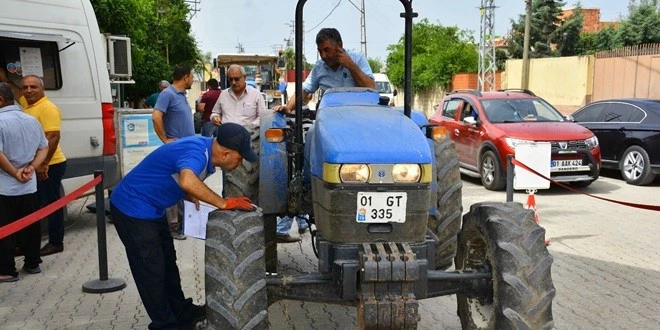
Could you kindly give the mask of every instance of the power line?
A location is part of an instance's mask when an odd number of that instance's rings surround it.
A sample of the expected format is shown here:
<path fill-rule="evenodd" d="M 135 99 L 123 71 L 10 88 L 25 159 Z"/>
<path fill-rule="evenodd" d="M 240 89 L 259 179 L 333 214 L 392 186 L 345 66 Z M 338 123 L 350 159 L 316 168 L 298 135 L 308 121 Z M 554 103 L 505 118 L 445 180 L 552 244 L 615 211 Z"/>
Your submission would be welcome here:
<path fill-rule="evenodd" d="M 334 11 L 337 7 L 341 4 L 342 0 L 339 0 L 338 2 L 326 17 L 322 20 L 315 26 L 306 32 L 307 33 L 311 32 L 312 31 L 322 24 Z"/>

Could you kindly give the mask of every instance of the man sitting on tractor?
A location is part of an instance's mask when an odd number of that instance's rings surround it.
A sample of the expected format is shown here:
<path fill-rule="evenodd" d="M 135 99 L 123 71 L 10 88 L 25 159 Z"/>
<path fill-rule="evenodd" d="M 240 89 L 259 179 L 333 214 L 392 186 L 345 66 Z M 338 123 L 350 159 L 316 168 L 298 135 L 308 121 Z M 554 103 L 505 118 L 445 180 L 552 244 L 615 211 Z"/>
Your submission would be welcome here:
<path fill-rule="evenodd" d="M 314 93 L 320 88 L 322 92 L 330 88 L 341 87 L 362 87 L 375 88 L 374 76 L 367 60 L 364 55 L 350 51 L 344 49 L 340 33 L 335 28 L 323 28 L 317 33 L 316 40 L 317 48 L 321 58 L 316 62 L 309 75 L 303 84 L 303 99 L 306 104 Z M 277 234 L 278 242 L 282 243 L 295 242 L 301 239 L 288 235 L 293 219 L 286 216 L 279 219 L 277 225 Z M 272 110 L 289 113 L 295 109 L 295 95 L 290 98 L 285 106 L 275 106 Z M 309 226 L 303 217 L 295 217 L 298 222 L 299 232 L 303 233 Z"/>
<path fill-rule="evenodd" d="M 375 88 L 374 76 L 367 60 L 364 55 L 350 51 L 344 49 L 341 36 L 337 29 L 331 28 L 323 28 L 317 33 L 316 40 L 317 47 L 321 60 L 317 60 L 309 75 L 302 85 L 303 91 L 303 99 L 305 103 L 309 102 L 313 93 L 320 88 L 322 92 L 330 88 L 341 87 L 362 87 Z M 284 112 L 289 113 L 295 109 L 295 94 L 288 101 L 285 106 L 277 106 L 272 109 L 275 111 Z"/>

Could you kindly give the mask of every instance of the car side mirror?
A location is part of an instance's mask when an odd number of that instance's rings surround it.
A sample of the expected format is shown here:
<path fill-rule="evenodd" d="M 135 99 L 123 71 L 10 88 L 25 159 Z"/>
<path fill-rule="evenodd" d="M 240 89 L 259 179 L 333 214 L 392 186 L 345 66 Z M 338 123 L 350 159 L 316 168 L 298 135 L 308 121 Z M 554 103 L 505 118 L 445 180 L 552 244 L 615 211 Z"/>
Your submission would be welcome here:
<path fill-rule="evenodd" d="M 398 93 L 396 89 L 394 90 L 393 91 L 393 96 L 397 96 Z"/>
<path fill-rule="evenodd" d="M 474 117 L 470 116 L 463 118 L 463 122 L 464 122 L 470 125 L 475 126 L 477 125 L 477 121 Z"/>
<path fill-rule="evenodd" d="M 575 121 L 572 115 L 567 115 L 563 117 L 565 118 L 565 119 L 570 122 L 575 122 Z"/>

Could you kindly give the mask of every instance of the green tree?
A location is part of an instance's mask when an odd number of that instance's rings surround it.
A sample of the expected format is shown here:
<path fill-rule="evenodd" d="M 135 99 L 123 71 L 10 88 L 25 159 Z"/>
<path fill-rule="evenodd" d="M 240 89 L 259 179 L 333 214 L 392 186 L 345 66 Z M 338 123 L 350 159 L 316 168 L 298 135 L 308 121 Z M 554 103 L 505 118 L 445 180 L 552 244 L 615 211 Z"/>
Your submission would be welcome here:
<path fill-rule="evenodd" d="M 617 34 L 618 39 L 623 46 L 637 45 L 651 43 L 660 43 L 660 0 L 641 0 L 630 4 L 628 17 L 622 21 Z"/>
<path fill-rule="evenodd" d="M 532 16 L 530 20 L 530 58 L 539 58 L 551 56 L 557 56 L 559 53 L 553 49 L 553 44 L 557 44 L 560 40 L 557 31 L 562 23 L 558 17 L 561 13 L 565 2 L 556 0 L 532 0 Z M 518 21 L 511 21 L 512 25 L 512 37 L 509 41 L 509 52 L 513 58 L 522 58 L 525 26 L 525 15 L 519 15 Z"/>
<path fill-rule="evenodd" d="M 125 35 L 131 38 L 131 48 L 133 75 L 136 84 L 126 86 L 127 98 L 132 101 L 137 101 L 147 96 L 155 91 L 160 80 L 171 80 L 174 64 L 188 64 L 193 66 L 198 62 L 199 56 L 195 40 L 191 33 L 190 24 L 187 19 L 188 5 L 182 0 L 169 0 L 166 5 L 157 6 L 158 1 L 152 0 L 91 0 L 99 25 L 101 32 L 116 35 Z"/>
<path fill-rule="evenodd" d="M 555 39 L 557 43 L 557 50 L 561 56 L 573 56 L 577 54 L 577 48 L 579 44 L 580 34 L 583 27 L 583 18 L 581 5 L 579 4 L 573 9 L 573 14 L 564 21 L 555 31 Z"/>
<path fill-rule="evenodd" d="M 286 69 L 287 70 L 294 70 L 295 68 L 295 52 L 294 48 L 287 48 L 286 50 L 285 48 L 283 55 L 285 63 Z M 306 58 L 304 54 L 303 55 L 303 61 L 305 70 L 311 70 L 313 66 L 313 63 L 309 63 Z"/>
<path fill-rule="evenodd" d="M 478 57 L 477 47 L 469 31 L 460 30 L 456 27 L 444 27 L 438 24 L 432 24 L 426 18 L 413 25 L 412 71 L 415 75 L 412 84 L 412 92 L 419 92 L 437 86 L 447 86 L 450 82 L 453 74 L 460 72 L 476 72 L 478 65 Z M 402 36 L 397 43 L 388 46 L 389 53 L 386 62 L 389 76 L 395 86 L 404 86 L 404 37 Z"/>
<path fill-rule="evenodd" d="M 368 58 L 368 62 L 371 68 L 373 73 L 380 73 L 383 67 L 383 63 L 380 58 L 381 57 L 378 57 L 374 58 Z"/>

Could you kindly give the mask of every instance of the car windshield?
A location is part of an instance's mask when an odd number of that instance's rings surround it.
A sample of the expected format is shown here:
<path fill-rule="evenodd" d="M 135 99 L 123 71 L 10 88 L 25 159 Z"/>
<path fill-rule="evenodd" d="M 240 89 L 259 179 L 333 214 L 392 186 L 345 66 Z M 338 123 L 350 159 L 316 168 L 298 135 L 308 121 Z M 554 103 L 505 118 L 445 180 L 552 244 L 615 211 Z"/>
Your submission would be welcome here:
<path fill-rule="evenodd" d="M 385 81 L 386 82 L 382 82 L 378 81 L 376 82 L 375 82 L 378 93 L 386 93 L 384 94 L 392 93 L 390 85 L 390 83 Z"/>
<path fill-rule="evenodd" d="M 540 98 L 526 98 L 522 99 L 495 99 L 482 101 L 486 116 L 490 122 L 495 123 L 535 122 L 556 122 L 565 121 L 562 115 L 549 104 Z"/>

